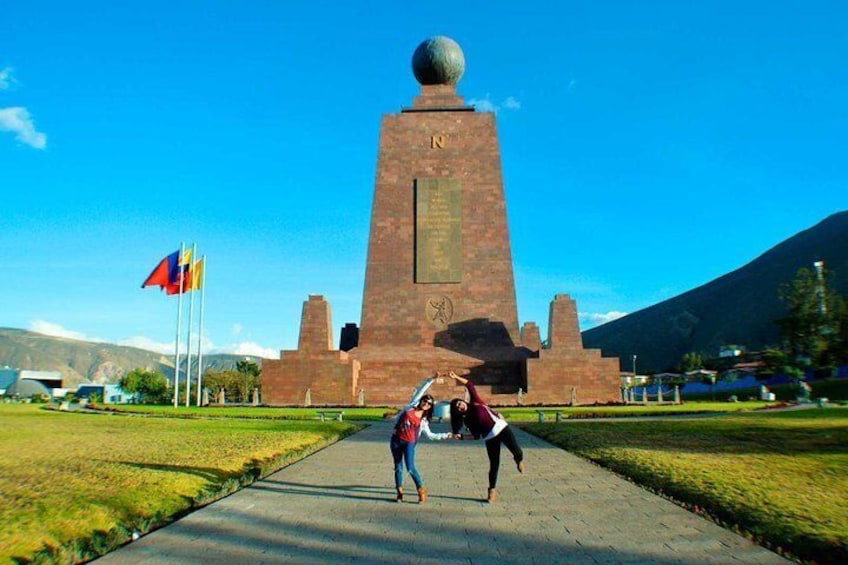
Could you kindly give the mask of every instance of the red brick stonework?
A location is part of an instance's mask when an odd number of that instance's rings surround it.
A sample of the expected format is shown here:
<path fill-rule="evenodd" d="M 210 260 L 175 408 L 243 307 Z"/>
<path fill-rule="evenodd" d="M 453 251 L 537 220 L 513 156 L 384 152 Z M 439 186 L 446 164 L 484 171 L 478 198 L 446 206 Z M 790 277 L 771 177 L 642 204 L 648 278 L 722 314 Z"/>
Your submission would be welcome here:
<path fill-rule="evenodd" d="M 548 348 L 539 350 L 538 357 L 527 359 L 528 391 L 524 398 L 524 403 L 539 403 L 550 404 L 553 398 L 557 404 L 578 404 L 601 403 L 621 400 L 619 388 L 619 360 L 615 358 L 602 358 L 599 350 L 583 348 L 578 321 L 576 303 L 567 294 L 556 295 L 550 306 Z"/>
<path fill-rule="evenodd" d="M 494 404 L 516 404 L 521 390 L 524 403 L 555 404 L 619 401 L 618 359 L 602 358 L 597 350 L 583 350 L 574 301 L 560 294 L 551 305 L 549 349 L 542 350 L 538 326 L 530 321 L 519 329 L 499 151 L 494 114 L 465 106 L 452 85 L 423 85 L 411 108 L 382 118 L 358 346 L 347 352 L 333 350 L 329 306 L 321 297 L 311 296 L 304 305 L 298 351 L 282 351 L 281 359 L 263 361 L 262 402 L 272 405 L 303 405 L 308 397 L 312 404 L 367 405 L 399 405 L 407 402 L 414 387 L 434 371 L 454 370 L 475 382 L 482 395 Z M 463 392 L 447 382 L 437 382 L 431 391 L 438 398 L 450 398 Z"/>
<path fill-rule="evenodd" d="M 261 382 L 263 400 L 264 404 L 287 405 L 351 405 L 360 364 L 345 352 L 332 350 L 332 329 L 330 307 L 322 296 L 311 295 L 303 305 L 298 351 L 282 351 L 280 360 L 263 360 Z"/>

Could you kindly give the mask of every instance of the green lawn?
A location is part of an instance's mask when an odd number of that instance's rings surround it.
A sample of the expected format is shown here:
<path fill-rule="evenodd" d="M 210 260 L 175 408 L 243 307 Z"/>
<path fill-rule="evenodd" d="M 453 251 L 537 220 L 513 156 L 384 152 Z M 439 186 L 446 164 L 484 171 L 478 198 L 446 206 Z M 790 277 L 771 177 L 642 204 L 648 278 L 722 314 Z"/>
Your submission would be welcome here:
<path fill-rule="evenodd" d="M 776 404 L 758 401 L 742 402 L 715 402 L 699 401 L 697 402 L 687 402 L 677 405 L 672 404 L 662 405 L 626 405 L 559 407 L 505 407 L 496 409 L 508 420 L 518 422 L 533 422 L 538 421 L 538 411 L 543 412 L 545 421 L 553 421 L 557 412 L 561 413 L 562 418 L 569 419 L 637 417 L 648 416 L 666 416 L 694 414 L 717 414 L 731 412 L 739 412 L 763 409 Z"/>
<path fill-rule="evenodd" d="M 224 408 L 120 407 L 136 415 L 88 414 L 51 411 L 36 405 L 0 404 L 0 524 L 0 564 L 35 560 L 72 562 L 98 555 L 125 541 L 133 531 L 143 532 L 171 520 L 352 432 L 358 424 L 316 421 L 316 408 L 228 407 Z M 817 409 L 788 412 L 753 410 L 765 405 L 758 402 L 721 403 L 689 402 L 679 406 L 544 407 L 549 423 L 557 409 L 572 422 L 536 424 L 538 408 L 503 408 L 505 417 L 556 444 L 591 459 L 775 547 L 802 558 L 833 562 L 848 560 L 848 527 L 845 508 L 848 503 L 848 409 Z M 379 419 L 395 410 L 384 408 L 345 408 L 345 420 Z M 620 419 L 625 416 L 705 414 L 734 410 L 719 417 Z M 600 416 L 611 416 L 607 422 L 587 419 Z"/>
<path fill-rule="evenodd" d="M 718 521 L 743 532 L 771 547 L 803 559 L 824 563 L 848 563 L 848 409 L 843 408 L 732 414 L 714 418 L 677 419 L 671 420 L 546 423 L 522 424 L 525 429 L 561 447 L 605 466 Z"/>
<path fill-rule="evenodd" d="M 641 405 L 554 407 L 500 407 L 496 409 L 509 420 L 519 422 L 533 422 L 538 420 L 538 411 L 544 412 L 546 420 L 553 420 L 556 412 L 560 411 L 565 418 L 578 418 L 599 417 L 603 418 L 690 414 L 696 413 L 703 414 L 756 410 L 776 404 L 757 401 L 732 403 L 697 401 L 677 405 L 647 406 Z M 254 406 L 210 407 L 185 407 L 138 405 L 100 405 L 98 409 L 120 412 L 127 412 L 169 417 L 186 418 L 244 418 L 314 420 L 318 419 L 318 412 L 324 408 L 275 407 Z M 345 407 L 331 410 L 344 410 L 344 420 L 368 421 L 378 420 L 398 412 L 396 407 Z"/>
<path fill-rule="evenodd" d="M 386 413 L 395 414 L 398 408 L 376 407 L 361 407 L 325 408 L 319 407 L 305 408 L 295 407 L 237 406 L 178 407 L 153 405 L 107 405 L 99 404 L 96 409 L 108 411 L 135 413 L 176 418 L 239 418 L 293 420 L 319 420 L 318 411 L 344 411 L 343 420 L 349 420 L 372 421 L 382 419 Z"/>
<path fill-rule="evenodd" d="M 356 424 L 252 419 L 176 419 L 71 413 L 46 410 L 38 405 L 0 404 L 0 555 L 0 564 L 32 560 L 72 563 L 101 554 L 124 542 L 134 530 L 142 533 L 243 486 L 358 429 Z"/>

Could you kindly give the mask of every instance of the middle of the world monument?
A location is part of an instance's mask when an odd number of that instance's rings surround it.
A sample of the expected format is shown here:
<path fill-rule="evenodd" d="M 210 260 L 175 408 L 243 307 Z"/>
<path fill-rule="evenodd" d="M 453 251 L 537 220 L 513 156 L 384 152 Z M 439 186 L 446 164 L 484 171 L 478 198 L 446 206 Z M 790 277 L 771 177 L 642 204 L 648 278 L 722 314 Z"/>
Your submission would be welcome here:
<path fill-rule="evenodd" d="M 621 400 L 619 359 L 602 357 L 599 350 L 583 349 L 575 302 L 566 294 L 555 295 L 550 305 L 549 334 L 543 349 L 537 324 L 526 321 L 519 330 L 514 279 L 495 116 L 465 104 L 455 90 L 466 66 L 460 45 L 447 37 L 435 37 L 420 44 L 413 54 L 413 72 L 420 85 L 420 95 L 398 113 L 382 116 L 360 325 L 348 324 L 343 328 L 339 348 L 334 350 L 330 306 L 323 296 L 312 295 L 304 302 L 297 350 L 283 350 L 279 360 L 263 359 L 261 385 L 263 405 L 399 406 L 409 401 L 412 390 L 425 378 L 450 369 L 467 376 L 492 405 L 613 403 Z M 439 400 L 463 395 L 464 387 L 455 387 L 451 379 L 439 379 L 429 391 Z"/>

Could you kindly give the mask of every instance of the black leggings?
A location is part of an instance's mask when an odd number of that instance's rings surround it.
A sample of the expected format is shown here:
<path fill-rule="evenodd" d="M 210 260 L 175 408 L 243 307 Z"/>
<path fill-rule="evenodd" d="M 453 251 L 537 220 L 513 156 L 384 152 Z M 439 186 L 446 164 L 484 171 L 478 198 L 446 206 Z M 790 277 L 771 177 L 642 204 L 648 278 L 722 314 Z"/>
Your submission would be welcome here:
<path fill-rule="evenodd" d="M 518 444 L 511 429 L 507 426 L 496 436 L 485 441 L 488 456 L 490 464 L 489 475 L 489 488 L 496 488 L 498 476 L 500 461 L 501 444 L 505 445 L 512 454 L 516 463 L 523 461 L 523 453 L 521 448 Z"/>

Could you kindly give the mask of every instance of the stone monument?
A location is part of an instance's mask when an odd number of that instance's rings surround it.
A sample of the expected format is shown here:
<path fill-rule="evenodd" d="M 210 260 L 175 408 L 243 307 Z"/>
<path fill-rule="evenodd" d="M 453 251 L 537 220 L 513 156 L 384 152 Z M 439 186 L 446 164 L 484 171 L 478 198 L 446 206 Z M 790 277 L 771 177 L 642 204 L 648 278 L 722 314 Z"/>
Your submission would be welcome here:
<path fill-rule="evenodd" d="M 538 327 L 532 321 L 519 328 L 495 115 L 464 104 L 455 89 L 466 65 L 460 47 L 450 38 L 438 37 L 423 42 L 413 53 L 412 67 L 421 89 L 411 106 L 382 118 L 360 327 L 345 326 L 343 348 L 333 349 L 330 308 L 324 297 L 312 295 L 304 302 L 298 350 L 281 352 L 281 360 L 263 360 L 262 395 L 267 405 L 298 405 L 305 389 L 311 389 L 313 403 L 321 405 L 354 405 L 359 391 L 367 388 L 369 405 L 403 405 L 409 398 L 409 389 L 434 372 L 452 370 L 466 374 L 492 404 L 515 404 L 520 390 L 523 403 L 568 403 L 575 390 L 583 403 L 619 401 L 619 360 L 601 357 L 599 350 L 583 350 L 574 301 L 560 294 L 551 302 L 549 348 L 542 349 Z M 432 394 L 443 399 L 462 393 L 446 379 L 433 385 Z"/>

